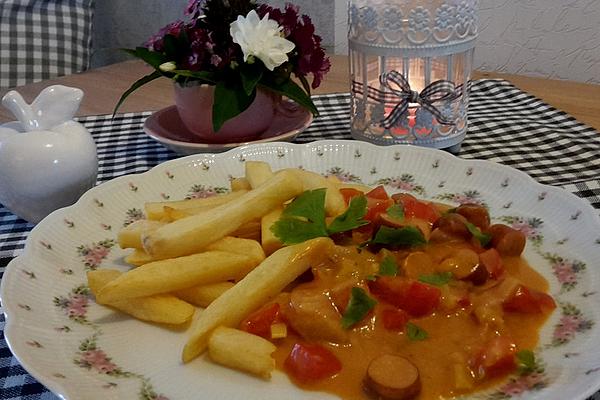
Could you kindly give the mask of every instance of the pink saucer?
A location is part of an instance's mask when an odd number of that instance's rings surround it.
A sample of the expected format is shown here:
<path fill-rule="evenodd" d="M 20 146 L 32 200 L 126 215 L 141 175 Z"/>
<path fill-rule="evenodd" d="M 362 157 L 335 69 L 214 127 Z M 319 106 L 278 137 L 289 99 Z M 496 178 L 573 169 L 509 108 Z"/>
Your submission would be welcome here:
<path fill-rule="evenodd" d="M 178 114 L 176 106 L 170 106 L 155 112 L 144 121 L 144 131 L 152 138 L 179 154 L 186 155 L 198 153 L 211 153 L 222 152 L 245 144 L 292 140 L 312 123 L 313 117 L 309 111 L 294 104 L 291 111 L 277 112 L 271 125 L 256 140 L 240 143 L 201 143 L 183 124 Z"/>

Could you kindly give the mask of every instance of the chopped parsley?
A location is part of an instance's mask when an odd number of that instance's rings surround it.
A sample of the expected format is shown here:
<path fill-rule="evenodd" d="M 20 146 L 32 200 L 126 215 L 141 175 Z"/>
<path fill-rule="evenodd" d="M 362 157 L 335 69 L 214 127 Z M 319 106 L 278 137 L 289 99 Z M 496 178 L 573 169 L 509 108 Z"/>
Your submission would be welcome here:
<path fill-rule="evenodd" d="M 367 201 L 365 196 L 357 196 L 351 199 L 350 203 L 345 212 L 334 219 L 328 227 L 325 220 L 325 201 L 326 189 L 317 189 L 304 192 L 295 198 L 284 210 L 279 220 L 274 223 L 270 229 L 281 242 L 286 245 L 295 244 L 318 237 L 326 237 L 332 234 L 343 232 L 368 224 L 368 221 L 363 219 L 366 214 Z"/>
<path fill-rule="evenodd" d="M 421 282 L 436 286 L 442 286 L 449 283 L 453 277 L 453 274 L 450 272 L 443 272 L 439 273 L 430 275 L 421 275 L 418 280 Z"/>
<path fill-rule="evenodd" d="M 404 211 L 403 207 L 399 204 L 395 204 L 386 209 L 386 213 L 393 218 L 401 220 L 404 219 Z"/>
<path fill-rule="evenodd" d="M 398 266 L 393 256 L 387 255 L 379 265 L 379 269 L 378 274 L 381 276 L 396 276 L 398 273 Z"/>
<path fill-rule="evenodd" d="M 480 244 L 484 247 L 488 245 L 492 238 L 491 234 L 484 233 L 475 225 L 473 223 L 467 222 L 465 224 L 470 233 L 478 240 Z"/>
<path fill-rule="evenodd" d="M 366 292 L 362 289 L 354 286 L 351 290 L 351 294 L 349 302 L 343 315 L 341 321 L 342 328 L 348 329 L 363 319 L 377 303 L 377 301 L 368 296 Z"/>
<path fill-rule="evenodd" d="M 412 341 L 421 341 L 427 339 L 429 336 L 427 332 L 426 331 L 415 324 L 410 322 L 406 324 L 406 331 L 408 338 Z"/>
<path fill-rule="evenodd" d="M 372 244 L 387 244 L 401 246 L 415 246 L 425 244 L 426 241 L 421 231 L 415 227 L 411 226 L 400 228 L 393 228 L 382 225 L 370 242 Z"/>
<path fill-rule="evenodd" d="M 367 200 L 364 195 L 354 196 L 351 200 L 348 207 L 345 212 L 334 219 L 327 228 L 328 233 L 331 234 L 343 232 L 351 230 L 369 223 L 364 218 L 367 212 Z"/>
<path fill-rule="evenodd" d="M 518 352 L 517 351 L 516 355 L 518 367 L 518 370 L 521 375 L 533 372 L 536 370 L 537 366 L 535 355 L 532 350 L 522 350 Z"/>

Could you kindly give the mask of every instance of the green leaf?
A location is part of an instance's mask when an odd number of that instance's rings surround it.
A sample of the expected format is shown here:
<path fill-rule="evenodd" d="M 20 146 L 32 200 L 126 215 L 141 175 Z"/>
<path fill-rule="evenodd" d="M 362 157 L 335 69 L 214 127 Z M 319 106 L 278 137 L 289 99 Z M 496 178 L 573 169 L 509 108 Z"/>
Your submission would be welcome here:
<path fill-rule="evenodd" d="M 213 72 L 201 71 L 177 70 L 174 70 L 170 72 L 175 75 L 192 78 L 211 84 L 216 84 L 216 80 Z"/>
<path fill-rule="evenodd" d="M 326 189 L 317 189 L 310 191 L 305 191 L 293 200 L 284 210 L 279 220 L 274 223 L 270 228 L 274 235 L 285 245 L 300 243 L 306 240 L 318 237 L 324 237 L 328 236 L 325 222 L 325 197 Z"/>
<path fill-rule="evenodd" d="M 354 286 L 351 290 L 350 300 L 342 317 L 341 322 L 343 328 L 347 329 L 351 327 L 362 320 L 377 303 L 377 301 L 368 296 L 364 290 Z"/>
<path fill-rule="evenodd" d="M 240 68 L 240 72 L 242 80 L 242 85 L 247 95 L 251 95 L 255 89 L 259 81 L 262 77 L 263 73 L 263 69 L 255 66 L 256 65 L 243 64 Z"/>
<path fill-rule="evenodd" d="M 296 75 L 297 77 L 300 81 L 305 92 L 309 95 L 311 94 L 311 89 L 310 85 L 307 80 L 305 75 Z"/>
<path fill-rule="evenodd" d="M 398 266 L 396 263 L 395 259 L 391 256 L 387 255 L 380 264 L 378 274 L 381 276 L 396 276 L 398 273 Z"/>
<path fill-rule="evenodd" d="M 326 189 L 322 188 L 321 189 L 309 190 L 304 192 L 295 198 L 285 209 L 281 215 L 285 217 L 302 217 L 312 222 L 316 222 L 324 224 L 325 216 L 325 209 L 324 205 L 325 203 Z"/>
<path fill-rule="evenodd" d="M 313 223 L 294 218 L 285 218 L 277 221 L 272 225 L 270 229 L 281 242 L 286 245 L 290 245 L 304 242 L 304 241 L 319 237 L 326 237 L 327 233 L 323 227 Z"/>
<path fill-rule="evenodd" d="M 154 68 L 158 69 L 160 65 L 165 62 L 170 61 L 164 54 L 157 52 L 152 51 L 144 47 L 138 47 L 134 49 L 121 49 L 124 51 L 133 56 L 142 60 Z"/>
<path fill-rule="evenodd" d="M 403 220 L 405 216 L 403 207 L 399 204 L 395 204 L 391 206 L 386 210 L 386 213 L 394 219 Z"/>
<path fill-rule="evenodd" d="M 453 279 L 453 274 L 450 272 L 443 272 L 438 274 L 426 275 L 421 275 L 418 280 L 421 282 L 436 286 L 442 286 L 449 283 Z"/>
<path fill-rule="evenodd" d="M 311 99 L 310 96 L 305 93 L 302 88 L 290 79 L 289 79 L 284 82 L 279 84 L 264 79 L 260 81 L 260 85 L 264 86 L 269 89 L 277 93 L 285 96 L 299 104 L 307 109 L 314 115 L 318 115 L 318 111 Z"/>
<path fill-rule="evenodd" d="M 469 222 L 466 222 L 465 224 L 470 233 L 478 240 L 483 247 L 487 246 L 493 237 L 490 234 L 484 233 L 475 225 Z"/>
<path fill-rule="evenodd" d="M 223 82 L 218 82 L 215 87 L 214 100 L 212 113 L 213 125 L 213 129 L 216 133 L 221 128 L 226 121 L 238 115 L 249 107 L 255 97 L 255 91 L 252 95 L 248 95 L 243 91 L 238 88 L 229 86 Z"/>
<path fill-rule="evenodd" d="M 421 341 L 427 339 L 429 336 L 427 332 L 426 331 L 415 324 L 409 322 L 409 323 L 406 324 L 406 331 L 408 338 L 412 341 Z"/>
<path fill-rule="evenodd" d="M 121 97 L 115 107 L 113 111 L 113 118 L 121 105 L 130 94 L 142 86 L 156 79 L 161 77 L 163 75 L 158 71 L 153 71 L 151 74 L 147 75 L 140 79 L 135 82 Z"/>
<path fill-rule="evenodd" d="M 522 350 L 518 352 L 517 351 L 516 355 L 518 367 L 518 370 L 521 375 L 533 372 L 537 369 L 537 364 L 535 355 L 533 351 L 529 350 Z"/>
<path fill-rule="evenodd" d="M 369 223 L 369 222 L 363 219 L 367 212 L 367 200 L 365 196 L 361 195 L 362 196 L 356 196 L 351 199 L 348 207 L 344 213 L 336 217 L 330 224 L 327 229 L 329 234 L 344 232 L 363 226 Z"/>
<path fill-rule="evenodd" d="M 370 243 L 375 244 L 386 244 L 402 246 L 413 246 L 425 244 L 426 241 L 421 231 L 415 227 L 409 226 L 401 228 L 393 228 L 385 226 L 381 226 Z"/>

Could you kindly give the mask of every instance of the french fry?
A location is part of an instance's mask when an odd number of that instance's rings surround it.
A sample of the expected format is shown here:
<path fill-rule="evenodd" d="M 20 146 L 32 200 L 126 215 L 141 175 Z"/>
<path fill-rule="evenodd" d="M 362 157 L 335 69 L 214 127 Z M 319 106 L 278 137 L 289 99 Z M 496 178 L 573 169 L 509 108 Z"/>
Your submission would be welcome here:
<path fill-rule="evenodd" d="M 250 239 L 240 238 L 227 236 L 209 244 L 206 248 L 207 251 L 223 251 L 248 256 L 258 261 L 257 264 L 261 262 L 265 259 L 265 253 L 261 245 L 258 241 Z"/>
<path fill-rule="evenodd" d="M 240 238 L 227 236 L 207 246 L 206 250 L 217 250 L 235 253 L 237 254 L 248 255 L 255 258 L 260 262 L 266 257 L 262 247 L 256 239 Z M 143 250 L 139 249 L 135 249 L 135 251 L 124 258 L 126 262 L 135 266 L 140 266 L 156 260 Z M 239 232 L 248 225 L 252 224 L 253 226 L 245 229 L 255 229 L 254 225 L 258 224 L 256 221 L 245 225 L 238 230 Z M 251 232 L 247 233 L 250 237 Z M 246 234 L 246 231 L 241 233 Z"/>
<path fill-rule="evenodd" d="M 194 215 L 198 215 L 204 213 L 211 212 L 212 208 L 202 207 L 196 207 L 183 210 L 170 208 L 171 207 L 165 207 L 165 214 L 168 218 L 168 221 L 171 222 Z M 235 231 L 231 233 L 231 236 L 259 240 L 260 236 L 260 221 L 251 221 L 241 226 Z"/>
<path fill-rule="evenodd" d="M 270 229 L 273 224 L 279 219 L 283 211 L 282 206 L 273 210 L 267 214 L 262 217 L 261 222 L 261 243 L 264 250 L 267 255 L 272 253 L 282 247 L 284 247 L 280 240 L 276 237 Z"/>
<path fill-rule="evenodd" d="M 188 362 L 203 353 L 206 348 L 209 336 L 213 330 L 219 326 L 235 327 L 250 313 L 274 297 L 285 287 L 305 271 L 330 253 L 334 245 L 332 240 L 328 238 L 317 238 L 298 244 L 282 248 L 268 257 L 257 267 L 247 275 L 232 288 L 228 290 L 208 306 L 200 316 L 192 328 L 192 333 L 183 350 L 182 357 L 183 362 Z"/>
<path fill-rule="evenodd" d="M 199 307 L 205 308 L 227 290 L 234 286 L 234 283 L 230 282 L 219 282 L 219 283 L 197 286 L 176 291 L 171 294 L 189 303 Z"/>
<path fill-rule="evenodd" d="M 96 296 L 99 302 L 110 303 L 121 300 L 139 297 L 145 297 L 161 293 L 168 293 L 194 286 L 225 281 L 233 279 L 241 279 L 253 268 L 260 263 L 261 259 L 248 255 L 244 255 L 221 251 L 209 251 L 188 256 L 152 262 L 143 265 L 131 270 L 105 285 Z"/>
<path fill-rule="evenodd" d="M 233 178 L 230 182 L 230 187 L 232 192 L 242 190 L 251 190 L 252 188 L 250 184 L 246 178 L 244 177 L 239 177 L 237 178 Z"/>
<path fill-rule="evenodd" d="M 293 173 L 289 172 L 275 174 L 275 175 L 256 189 L 252 190 L 233 200 L 214 209 L 209 213 L 187 217 L 165 225 L 148 235 L 143 240 L 145 250 L 155 259 L 162 259 L 187 255 L 199 252 L 209 244 L 235 231 L 244 224 L 258 219 L 273 209 L 302 192 L 302 185 Z"/>
<path fill-rule="evenodd" d="M 134 252 L 125 257 L 125 262 L 134 266 L 140 266 L 148 263 L 154 261 L 151 256 L 146 253 L 143 249 L 135 249 Z"/>
<path fill-rule="evenodd" d="M 372 190 L 372 188 L 366 185 L 355 183 L 344 182 L 339 185 L 339 189 L 350 188 L 358 190 L 366 194 Z"/>
<path fill-rule="evenodd" d="M 273 173 L 269 164 L 265 162 L 259 161 L 246 161 L 245 166 L 245 177 L 252 189 L 255 189 L 261 185 L 273 176 Z"/>
<path fill-rule="evenodd" d="M 144 208 L 148 220 L 161 220 L 164 216 L 164 207 L 166 206 L 174 209 L 185 210 L 191 208 L 207 207 L 207 209 L 216 207 L 238 198 L 247 192 L 246 190 L 239 190 L 239 191 L 203 198 L 174 201 L 158 202 L 149 202 L 145 203 Z"/>
<path fill-rule="evenodd" d="M 193 306 L 172 295 L 164 294 L 107 303 L 98 302 L 109 306 L 143 321 L 178 325 L 189 322 L 193 316 L 195 309 Z M 122 275 L 122 272 L 114 269 L 99 269 L 87 273 L 88 281 L 88 285 L 93 294 L 97 295 L 101 288 L 110 282 Z"/>
<path fill-rule="evenodd" d="M 212 360 L 224 366 L 248 372 L 266 379 L 270 379 L 271 373 L 275 367 L 275 361 L 271 355 L 276 349 L 276 346 L 264 338 L 236 329 L 224 327 L 218 327 L 213 331 L 208 343 L 208 354 Z"/>
<path fill-rule="evenodd" d="M 325 178 L 329 181 L 335 184 L 340 184 L 343 182 L 335 175 L 329 175 Z"/>
<path fill-rule="evenodd" d="M 302 182 L 303 186 L 303 190 L 312 190 L 322 188 L 326 188 L 325 205 L 325 211 L 328 216 L 337 216 L 343 213 L 346 208 L 346 203 L 338 188 L 337 184 L 317 173 L 299 169 L 285 169 L 284 171 L 290 171 L 297 175 L 297 176 Z"/>
<path fill-rule="evenodd" d="M 141 220 L 137 220 L 119 230 L 117 237 L 117 242 L 121 248 L 129 248 L 144 249 L 141 240 L 142 233 L 148 233 L 165 224 L 161 222 L 143 219 Z"/>

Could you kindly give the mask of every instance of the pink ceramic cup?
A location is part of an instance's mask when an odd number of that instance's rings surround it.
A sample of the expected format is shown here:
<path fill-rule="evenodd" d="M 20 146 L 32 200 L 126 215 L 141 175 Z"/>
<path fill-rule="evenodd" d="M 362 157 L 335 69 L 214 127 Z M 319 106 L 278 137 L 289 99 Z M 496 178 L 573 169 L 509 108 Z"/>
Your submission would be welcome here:
<path fill-rule="evenodd" d="M 180 118 L 184 124 L 203 143 L 229 143 L 249 141 L 253 140 L 268 128 L 272 123 L 275 113 L 275 95 L 261 90 L 257 90 L 256 98 L 249 108 L 237 116 L 225 122 L 221 129 L 215 133 L 212 128 L 212 113 L 214 90 L 214 86 L 206 85 L 200 85 L 182 86 L 175 83 L 175 101 Z"/>

